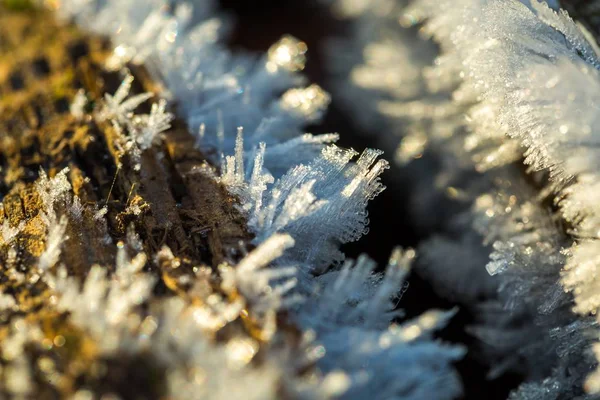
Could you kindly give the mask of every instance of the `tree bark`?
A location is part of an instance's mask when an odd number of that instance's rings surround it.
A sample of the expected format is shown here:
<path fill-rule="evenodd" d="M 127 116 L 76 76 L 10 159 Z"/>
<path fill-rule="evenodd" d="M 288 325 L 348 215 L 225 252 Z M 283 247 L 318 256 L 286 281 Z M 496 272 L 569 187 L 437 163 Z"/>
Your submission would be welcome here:
<path fill-rule="evenodd" d="M 88 114 L 82 122 L 70 114 L 70 105 L 79 89 L 84 89 L 91 103 L 98 103 L 106 93 L 114 93 L 124 77 L 123 72 L 110 72 L 103 66 L 113 47 L 107 40 L 85 34 L 73 26 L 59 25 L 51 14 L 38 10 L 10 11 L 0 5 L 0 199 L 0 226 L 6 221 L 12 227 L 25 226 L 16 243 L 9 245 L 0 238 L 0 291 L 15 297 L 16 307 L 0 312 L 0 339 L 8 335 L 16 318 L 24 317 L 41 325 L 52 349 L 53 337 L 66 337 L 67 345 L 45 353 L 33 348 L 30 355 L 33 370 L 38 372 L 35 398 L 58 398 L 82 385 L 119 393 L 124 398 L 156 398 L 160 397 L 159 380 L 148 378 L 161 373 L 155 365 L 144 360 L 104 360 L 109 370 L 100 380 L 86 369 L 92 356 L 85 336 L 50 308 L 51 295 L 33 267 L 44 250 L 46 233 L 42 222 L 43 204 L 34 185 L 42 169 L 51 177 L 68 166 L 73 193 L 85 204 L 82 222 L 69 221 L 59 263 L 66 266 L 70 274 L 84 280 L 93 264 L 114 268 L 116 243 L 125 240 L 131 225 L 137 232 L 150 259 L 145 268 L 157 275 L 158 283 L 153 290 L 158 297 L 169 291 L 184 293 L 186 289 L 182 276 L 193 276 L 199 268 L 207 267 L 211 269 L 226 261 L 233 265 L 249 250 L 252 236 L 247 230 L 245 218 L 234 206 L 236 200 L 213 178 L 219 172 L 198 149 L 182 120 L 176 119 L 160 143 L 143 152 L 139 171 L 133 167 L 133 162 L 115 146 L 115 132 L 110 122 L 100 122 Z M 62 370 L 61 393 L 56 392 L 56 385 L 46 385 L 38 362 L 44 354 L 52 359 L 57 370 Z M 143 67 L 128 65 L 135 79 L 132 93 L 157 92 L 157 86 Z M 153 258 L 165 244 L 170 248 L 178 262 Z M 26 280 L 15 279 L 17 274 L 25 274 Z M 106 213 L 98 212 L 106 206 Z"/>

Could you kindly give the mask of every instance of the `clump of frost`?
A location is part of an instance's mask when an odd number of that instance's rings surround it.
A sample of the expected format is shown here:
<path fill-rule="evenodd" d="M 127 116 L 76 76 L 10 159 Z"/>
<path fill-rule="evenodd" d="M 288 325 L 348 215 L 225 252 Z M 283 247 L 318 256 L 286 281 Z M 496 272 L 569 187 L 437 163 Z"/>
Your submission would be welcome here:
<path fill-rule="evenodd" d="M 464 350 L 454 346 L 446 346 L 431 342 L 431 335 L 437 329 L 444 326 L 453 313 L 433 310 L 401 324 L 389 324 L 402 313 L 396 308 L 402 293 L 397 291 L 403 284 L 415 255 L 413 250 L 403 251 L 396 248 L 384 273 L 374 273 L 375 263 L 362 255 L 356 262 L 346 261 L 342 267 L 319 276 L 307 297 L 302 310 L 297 310 L 296 314 L 301 326 L 313 330 L 325 353 L 317 364 L 326 372 L 332 372 L 342 366 L 348 380 L 348 388 L 343 398 L 362 398 L 366 396 L 383 399 L 398 396 L 401 392 L 405 398 L 414 398 L 432 396 L 438 398 L 454 398 L 461 394 L 459 379 L 455 372 L 446 366 L 464 355 Z M 395 373 L 390 365 L 411 365 L 403 379 L 394 379 Z M 370 366 L 367 371 L 363 368 L 366 362 Z M 432 374 L 432 369 L 440 372 Z"/>
<path fill-rule="evenodd" d="M 117 145 L 131 156 L 134 163 L 134 169 L 138 170 L 141 168 L 140 159 L 142 152 L 149 149 L 161 138 L 163 133 L 171 128 L 171 123 L 175 116 L 167 111 L 167 102 L 164 98 L 152 104 L 150 114 L 135 113 L 134 110 L 154 95 L 148 92 L 130 96 L 130 92 L 134 77 L 127 71 L 122 83 L 113 95 L 105 93 L 104 100 L 96 114 L 97 118 L 102 121 L 107 120 L 111 122 L 119 138 Z M 72 105 L 72 112 L 78 113 L 80 100 L 77 96 Z"/>
<path fill-rule="evenodd" d="M 345 150 L 332 145 L 323 149 L 321 155 L 306 165 L 297 165 L 275 182 L 271 188 L 267 186 L 273 183 L 273 176 L 263 169 L 266 144 L 260 143 L 248 181 L 244 166 L 242 130 L 240 128 L 235 156 L 228 156 L 220 180 L 241 198 L 241 207 L 249 212 L 249 226 L 256 234 L 256 241 L 260 242 L 276 232 L 287 232 L 295 238 L 295 261 L 310 264 L 319 270 L 343 259 L 343 254 L 337 250 L 341 244 L 357 240 L 367 231 L 366 203 L 383 191 L 385 187 L 380 183 L 379 176 L 388 166 L 385 160 L 375 161 L 382 152 L 366 149 L 354 165 L 349 161 L 357 154 L 352 150 Z"/>
<path fill-rule="evenodd" d="M 144 63 L 158 82 L 162 82 L 165 91 L 163 97 L 177 101 L 180 114 L 186 121 L 192 132 L 196 132 L 199 144 L 206 149 L 217 149 L 217 154 L 233 152 L 237 128 L 243 125 L 245 132 L 245 153 L 248 158 L 260 142 L 265 142 L 270 150 L 265 156 L 265 165 L 273 174 L 282 175 L 293 165 L 309 161 L 318 154 L 324 145 L 336 139 L 335 135 L 302 135 L 302 128 L 306 123 L 319 120 L 330 100 L 329 96 L 315 84 L 302 88 L 306 80 L 297 73 L 304 68 L 307 48 L 306 43 L 286 35 L 261 58 L 231 54 L 218 42 L 226 28 L 226 20 L 214 17 L 215 10 L 210 1 L 201 5 L 182 2 L 170 7 L 166 1 L 158 0 L 142 3 L 138 0 L 115 1 L 68 2 L 58 9 L 59 15 L 66 19 L 72 19 L 94 32 L 110 36 L 115 44 L 111 65 L 118 69 L 127 62 Z M 121 124 L 128 120 L 127 115 L 148 95 L 144 94 L 125 100 L 130 83 L 125 80 L 122 91 L 107 97 L 105 111 Z"/>
<path fill-rule="evenodd" d="M 227 298 L 216 301 L 214 292 L 210 306 L 198 304 L 180 297 L 153 298 L 152 293 L 157 277 L 143 269 L 149 260 L 143 252 L 131 257 L 139 246 L 135 234 L 130 231 L 128 243 L 117 243 L 116 267 L 111 273 L 106 266 L 94 265 L 83 282 L 69 274 L 62 265 L 54 271 L 45 271 L 44 278 L 52 292 L 49 304 L 88 340 L 93 340 L 98 356 L 103 359 L 149 356 L 157 369 L 165 368 L 164 380 L 169 397 L 176 399 L 200 398 L 223 399 L 242 396 L 252 399 L 276 398 L 285 365 L 277 356 L 261 362 L 261 368 L 255 368 L 248 364 L 258 348 L 257 341 L 241 334 L 229 338 L 226 344 L 215 344 L 206 333 L 207 312 L 227 323 L 232 321 Z M 45 336 L 33 321 L 20 320 L 13 323 L 15 329 L 10 331 L 0 347 L 0 354 L 7 363 L 1 373 L 7 383 L 6 388 L 11 395 L 23 395 L 36 391 L 32 377 L 33 371 L 27 362 L 26 348 L 41 346 Z M 241 270 L 234 272 L 236 283 L 251 282 L 265 273 L 257 268 L 268 263 L 290 245 L 290 237 L 279 236 L 271 238 L 248 255 L 240 264 Z M 245 305 L 251 309 L 262 302 L 249 295 Z M 315 387 L 315 393 L 328 394 L 331 390 Z M 269 298 L 274 299 L 278 290 L 275 284 Z M 279 273 L 273 270 L 271 279 L 276 279 Z M 238 289 L 247 293 L 242 284 Z M 82 388 L 81 395 L 87 391 Z"/>
<path fill-rule="evenodd" d="M 106 67 L 118 70 L 127 63 L 144 63 L 163 90 L 162 97 L 178 103 L 178 110 L 192 132 L 197 132 L 198 145 L 222 164 L 221 182 L 240 198 L 240 207 L 247 213 L 258 247 L 234 268 L 222 266 L 224 291 L 237 290 L 229 296 L 231 303 L 220 303 L 193 311 L 195 318 L 176 322 L 200 325 L 181 328 L 183 337 L 177 337 L 176 353 L 216 375 L 216 379 L 189 380 L 185 372 L 175 368 L 168 378 L 175 397 L 210 395 L 217 398 L 238 389 L 247 397 L 275 398 L 274 378 L 282 374 L 286 389 L 299 396 L 312 398 L 329 397 L 360 398 L 371 392 L 377 398 L 419 398 L 427 393 L 437 398 L 452 398 L 460 394 L 460 385 L 449 363 L 462 356 L 462 349 L 441 346 L 431 341 L 431 332 L 445 321 L 448 314 L 433 312 L 399 327 L 388 327 L 394 315 L 391 299 L 401 287 L 407 261 L 397 253 L 385 275 L 372 273 L 373 265 L 362 258 L 354 269 L 349 261 L 342 269 L 332 263 L 344 259 L 338 245 L 356 239 L 366 232 L 366 203 L 384 189 L 378 177 L 387 166 L 386 161 L 375 161 L 381 152 L 367 149 L 354 164 L 350 162 L 357 153 L 330 145 L 338 136 L 303 134 L 305 124 L 319 120 L 331 98 L 317 85 L 306 86 L 304 78 L 297 73 L 305 67 L 306 43 L 287 35 L 271 47 L 264 57 L 231 54 L 218 42 L 225 27 L 222 19 L 215 18 L 209 1 L 194 8 L 184 1 L 173 5 L 165 1 L 111 0 L 104 2 L 67 1 L 58 11 L 63 18 L 71 19 L 94 32 L 110 36 L 116 47 Z M 243 310 L 245 300 L 254 300 L 266 336 L 277 334 L 274 313 L 281 307 L 289 309 L 290 317 L 307 337 L 314 331 L 317 346 L 305 350 L 303 370 L 317 360 L 322 369 L 301 380 L 288 370 L 300 367 L 288 348 L 267 356 L 264 366 L 242 369 L 243 375 L 231 375 L 227 367 L 233 361 L 213 356 L 219 349 L 198 339 L 196 332 L 221 326 Z M 107 96 L 101 114 L 112 121 L 117 130 L 140 144 L 150 143 L 158 132 L 138 135 L 129 130 L 132 109 L 148 95 L 139 95 L 125 100 L 132 80 L 128 76 L 116 94 Z M 256 343 L 238 337 L 229 351 L 232 355 L 252 358 Z M 393 372 L 398 364 L 411 371 L 409 379 L 399 381 Z M 174 309 L 166 309 L 164 318 L 177 318 L 181 303 L 168 302 Z M 165 112 L 158 105 L 155 127 L 164 128 Z M 169 337 L 150 343 L 159 350 L 175 340 Z M 339 317 L 335 324 L 326 320 L 327 313 L 356 318 L 349 320 Z M 199 273 L 195 294 L 207 295 Z M 324 304 L 330 291 L 340 295 L 328 308 Z M 360 290 L 352 299 L 343 289 L 347 284 Z M 347 341 L 346 355 L 334 349 L 341 340 Z M 292 240 L 296 245 L 274 262 L 273 255 L 282 253 Z M 217 296 L 203 298 L 202 304 L 212 304 Z M 251 387 L 244 385 L 256 376 L 261 378 Z M 318 305 L 299 301 L 322 299 Z M 315 312 L 315 307 L 328 311 L 323 315 Z M 359 360 L 370 359 L 368 368 Z M 123 149 L 135 155 L 135 147 Z M 161 256 L 170 258 L 166 248 Z M 335 285 L 327 283 L 336 275 Z M 172 327 L 158 332 L 174 332 Z"/>
<path fill-rule="evenodd" d="M 444 51 L 446 68 L 459 68 L 465 78 L 460 90 L 463 95 L 480 100 L 475 109 L 488 109 L 485 115 L 474 115 L 470 124 L 475 135 L 488 135 L 482 128 L 491 126 L 489 120 L 525 149 L 523 156 L 531 171 L 546 170 L 550 180 L 549 190 L 560 209 L 560 216 L 573 227 L 567 232 L 575 240 L 566 254 L 566 260 L 561 262 L 561 248 L 551 241 L 543 252 L 552 256 L 535 262 L 537 267 L 555 260 L 565 264 L 561 282 L 565 288 L 574 292 L 575 310 L 585 316 L 595 310 L 594 301 L 594 275 L 585 273 L 593 259 L 593 252 L 589 251 L 597 231 L 597 206 L 585 202 L 593 197 L 598 166 L 594 160 L 593 137 L 595 95 L 592 88 L 598 85 L 598 56 L 597 45 L 586 31 L 571 20 L 564 11 L 556 13 L 543 3 L 535 0 L 525 5 L 515 1 L 481 2 L 465 2 L 463 13 L 439 15 L 425 2 L 418 2 L 414 14 L 431 16 L 425 27 L 440 43 Z M 499 263 L 506 263 L 530 249 L 527 242 L 521 242 L 523 237 L 513 236 L 514 250 L 498 246 L 493 271 Z M 437 27 L 442 26 L 453 30 L 453 25 L 465 23 L 466 30 L 475 34 L 459 33 L 448 35 Z M 582 349 L 575 337 L 565 353 L 571 356 Z M 560 299 L 559 290 L 555 289 L 544 297 L 553 304 Z M 547 315 L 556 318 L 563 314 L 551 308 Z M 532 236 L 544 232 L 539 223 Z M 541 242 L 534 237 L 527 239 L 539 247 Z M 575 279 L 569 274 L 581 266 Z M 588 326 L 584 319 L 573 324 Z M 579 367 L 581 372 L 576 379 L 586 372 L 584 367 Z M 539 273 L 530 278 L 539 281 Z"/>
<path fill-rule="evenodd" d="M 435 265 L 426 266 L 430 277 L 451 276 L 449 281 L 463 286 L 466 278 L 475 291 L 488 285 L 482 279 L 471 279 L 471 265 L 483 270 L 485 262 L 456 262 L 456 270 L 445 272 L 448 251 L 460 260 L 460 254 L 491 254 L 486 269 L 497 277 L 500 301 L 476 305 L 483 319 L 472 329 L 484 342 L 495 375 L 509 363 L 515 364 L 514 353 L 527 360 L 531 380 L 513 394 L 513 398 L 570 398 L 581 394 L 582 381 L 592 364 L 587 355 L 587 330 L 596 323 L 586 315 L 596 311 L 598 294 L 595 273 L 595 245 L 598 229 L 595 197 L 597 168 L 594 139 L 598 55 L 597 46 L 591 35 L 562 11 L 557 12 L 537 0 L 386 1 L 370 0 L 355 2 L 339 0 L 334 4 L 339 14 L 355 18 L 353 41 L 338 41 L 333 64 L 339 74 L 352 79 L 353 85 L 338 89 L 352 101 L 364 99 L 355 115 L 366 121 L 376 121 L 403 136 L 401 140 L 390 136 L 380 139 L 384 146 L 397 146 L 397 159 L 410 174 L 420 164 L 419 178 L 430 186 L 416 182 L 412 197 L 417 201 L 418 223 L 430 229 L 426 213 L 449 198 L 461 205 L 442 227 L 442 237 L 449 233 L 463 237 L 456 246 L 448 239 L 429 240 L 420 246 L 420 252 Z M 521 159 L 529 166 L 528 183 L 522 177 Z M 552 200 L 559 208 L 558 214 L 546 209 Z M 564 289 L 573 292 L 577 316 L 572 313 L 573 299 Z M 595 388 L 596 378 L 589 378 L 587 388 Z M 557 222 L 561 218 L 569 227 L 565 232 Z M 427 38 L 440 47 L 438 56 Z M 435 194 L 437 190 L 447 193 L 444 197 Z"/>

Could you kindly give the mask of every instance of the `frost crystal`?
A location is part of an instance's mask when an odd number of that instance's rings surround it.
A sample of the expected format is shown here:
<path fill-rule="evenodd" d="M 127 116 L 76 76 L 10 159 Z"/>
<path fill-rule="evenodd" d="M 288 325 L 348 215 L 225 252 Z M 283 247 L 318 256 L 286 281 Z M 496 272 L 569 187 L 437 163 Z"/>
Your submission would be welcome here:
<path fill-rule="evenodd" d="M 97 115 L 101 120 L 111 120 L 117 131 L 122 135 L 124 126 L 126 129 L 128 137 L 126 142 L 122 146 L 134 155 L 140 151 L 148 150 L 162 133 L 170 128 L 174 116 L 170 113 L 166 111 L 167 103 L 165 99 L 161 99 L 159 102 L 152 105 L 150 114 L 136 114 L 133 112 L 138 106 L 146 101 L 154 95 L 151 93 L 144 93 L 128 98 L 132 83 L 134 79 L 132 75 L 128 73 L 117 90 L 114 95 L 105 94 L 104 103 Z"/>
<path fill-rule="evenodd" d="M 67 218 L 63 215 L 58 222 L 49 226 L 48 236 L 46 242 L 46 248 L 40 257 L 38 266 L 42 270 L 46 270 L 54 266 L 57 262 L 61 252 L 61 246 L 64 240 L 66 239 L 65 234 L 67 222 Z"/>
<path fill-rule="evenodd" d="M 77 93 L 70 107 L 70 112 L 75 118 L 80 120 L 84 118 L 85 112 L 85 107 L 87 104 L 87 98 L 83 89 L 80 89 Z"/>
<path fill-rule="evenodd" d="M 294 246 L 294 241 L 290 235 L 273 235 L 245 258 L 234 268 L 225 268 L 221 271 L 224 281 L 223 285 L 229 287 L 237 287 L 247 300 L 255 305 L 257 311 L 263 313 L 276 311 L 283 308 L 287 308 L 300 298 L 292 296 L 286 298 L 286 294 L 292 290 L 296 284 L 296 268 L 292 267 L 278 268 L 267 268 L 271 262 L 282 256 L 285 250 Z"/>
<path fill-rule="evenodd" d="M 167 131 L 171 127 L 170 123 L 173 119 L 173 115 L 166 111 L 166 100 L 162 99 L 158 103 L 152 104 L 151 112 L 148 116 L 143 115 L 138 117 L 141 123 L 141 127 L 134 131 L 135 139 L 142 150 L 145 150 L 151 147 L 161 133 Z"/>
<path fill-rule="evenodd" d="M 104 98 L 105 102 L 103 109 L 100 111 L 99 116 L 104 119 L 112 119 L 123 125 L 130 123 L 133 115 L 133 110 L 135 109 L 141 104 L 153 96 L 151 93 L 144 93 L 136 95 L 128 99 L 129 93 L 134 79 L 132 75 L 128 74 L 122 82 L 114 95 L 105 94 Z"/>
<path fill-rule="evenodd" d="M 275 72 L 279 67 L 289 71 L 299 71 L 304 69 L 306 60 L 306 56 L 305 55 L 308 49 L 305 43 L 289 35 L 286 35 L 271 47 L 267 53 L 268 57 L 267 68 L 270 72 Z"/>
<path fill-rule="evenodd" d="M 379 176 L 388 166 L 386 160 L 375 161 L 381 152 L 369 149 L 365 150 L 354 165 L 348 162 L 357 154 L 351 150 L 344 150 L 332 145 L 323 149 L 321 156 L 307 165 L 298 165 L 276 181 L 269 190 L 267 185 L 273 182 L 272 176 L 262 170 L 266 144 L 262 143 L 255 159 L 250 180 L 246 182 L 243 161 L 243 137 L 240 129 L 236 146 L 236 156 L 227 156 L 221 179 L 236 194 L 242 199 L 242 207 L 249 212 L 249 224 L 256 234 L 258 243 L 276 232 L 286 232 L 296 239 L 295 253 L 298 261 L 309 263 L 320 269 L 328 267 L 331 263 L 341 261 L 344 256 L 337 250 L 340 244 L 357 240 L 367 231 L 367 216 L 364 210 L 367 201 L 378 195 L 385 187 L 380 183 Z"/>
<path fill-rule="evenodd" d="M 36 188 L 46 212 L 45 220 L 48 225 L 57 221 L 56 208 L 65 203 L 70 199 L 71 185 L 67 177 L 69 169 L 65 168 L 53 177 L 54 178 L 49 179 L 45 171 L 41 169 L 39 178 L 36 182 Z"/>
<path fill-rule="evenodd" d="M 5 219 L 2 225 L 1 230 L 2 237 L 5 244 L 8 244 L 14 240 L 17 236 L 23 229 L 25 225 L 22 221 L 18 226 L 14 227 L 10 225 L 8 219 Z"/>

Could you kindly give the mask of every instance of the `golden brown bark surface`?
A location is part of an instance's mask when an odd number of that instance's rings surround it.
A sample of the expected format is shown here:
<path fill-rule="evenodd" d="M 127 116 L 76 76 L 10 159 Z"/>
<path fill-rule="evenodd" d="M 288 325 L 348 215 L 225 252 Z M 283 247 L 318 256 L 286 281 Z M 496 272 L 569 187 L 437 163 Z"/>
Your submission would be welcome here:
<path fill-rule="evenodd" d="M 234 207 L 235 200 L 213 179 L 217 172 L 195 145 L 183 122 L 176 118 L 163 141 L 142 153 L 140 171 L 134 170 L 132 161 L 114 145 L 116 134 L 110 122 L 100 122 L 89 114 L 82 122 L 72 115 L 69 108 L 78 90 L 84 88 L 92 108 L 106 93 L 113 94 L 124 77 L 123 72 L 109 72 L 102 66 L 112 48 L 106 40 L 84 34 L 73 26 L 60 26 L 52 15 L 41 11 L 10 12 L 0 6 L 0 226 L 7 220 L 10 227 L 25 226 L 15 244 L 7 245 L 0 236 L 0 291 L 15 297 L 16 306 L 0 312 L 0 340 L 8 335 L 17 316 L 40 323 L 47 341 L 47 348 L 32 347 L 30 357 L 37 384 L 34 398 L 59 398 L 79 387 L 91 387 L 100 392 L 115 392 L 128 399 L 128 392 L 135 391 L 135 398 L 159 398 L 161 393 L 160 368 L 147 360 L 126 359 L 98 361 L 94 343 L 49 306 L 52 295 L 33 267 L 45 248 L 46 228 L 41 220 L 44 208 L 35 184 L 42 169 L 51 177 L 68 166 L 70 184 L 84 206 L 82 222 L 69 220 L 59 262 L 83 281 L 93 264 L 114 268 L 116 243 L 124 241 L 131 226 L 140 235 L 144 252 L 153 258 L 165 244 L 173 252 L 176 262 L 159 258 L 144 267 L 157 274 L 156 297 L 171 292 L 185 295 L 187 289 L 181 276 L 194 276 L 202 268 L 214 269 L 223 262 L 233 265 L 248 251 L 250 237 L 244 218 Z M 132 93 L 155 92 L 155 85 L 141 66 L 128 66 L 135 79 Z M 46 385 L 48 365 L 52 365 L 58 380 Z M 252 321 L 244 320 L 242 325 L 254 336 Z M 18 274 L 26 275 L 26 280 L 16 279 Z M 7 361 L 0 359 L 0 368 Z M 106 213 L 98 212 L 106 206 Z"/>

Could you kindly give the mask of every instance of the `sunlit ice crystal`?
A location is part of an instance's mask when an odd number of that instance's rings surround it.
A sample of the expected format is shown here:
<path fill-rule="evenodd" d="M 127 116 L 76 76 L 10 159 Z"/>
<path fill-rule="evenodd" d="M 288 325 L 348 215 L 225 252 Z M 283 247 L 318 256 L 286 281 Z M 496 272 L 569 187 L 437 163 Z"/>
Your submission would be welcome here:
<path fill-rule="evenodd" d="M 301 89 L 290 89 L 282 96 L 281 103 L 281 107 L 286 110 L 296 113 L 310 121 L 315 120 L 319 120 L 331 101 L 331 96 L 319 86 L 315 84 L 311 84 L 309 87 Z"/>
<path fill-rule="evenodd" d="M 268 55 L 267 70 L 271 72 L 276 72 L 279 67 L 289 71 L 299 71 L 304 69 L 306 61 L 306 53 L 308 49 L 306 43 L 303 42 L 290 35 L 286 35 L 271 47 L 268 51 Z"/>

